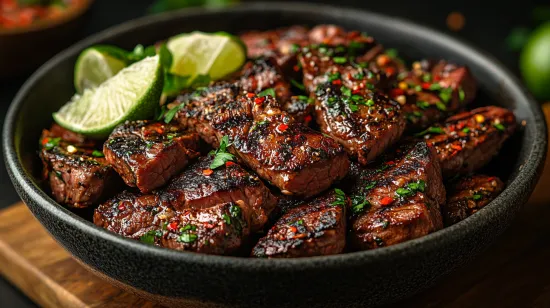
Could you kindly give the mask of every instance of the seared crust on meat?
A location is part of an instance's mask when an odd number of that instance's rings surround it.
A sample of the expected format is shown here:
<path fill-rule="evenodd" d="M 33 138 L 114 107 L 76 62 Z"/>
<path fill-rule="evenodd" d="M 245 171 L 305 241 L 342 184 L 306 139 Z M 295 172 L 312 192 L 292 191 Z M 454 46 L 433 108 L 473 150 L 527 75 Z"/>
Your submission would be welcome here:
<path fill-rule="evenodd" d="M 240 201 L 249 206 L 251 212 L 250 227 L 253 232 L 262 230 L 277 203 L 276 199 L 256 175 L 251 174 L 235 163 L 229 161 L 225 166 L 214 169 L 211 174 L 205 175 L 203 171 L 208 170 L 213 158 L 208 156 L 191 165 L 180 174 L 172 179 L 166 187 L 159 191 L 160 198 L 178 211 L 191 208 L 207 208 L 217 204 Z"/>
<path fill-rule="evenodd" d="M 350 228 L 350 240 L 353 247 L 360 250 L 392 245 L 423 236 L 443 228 L 440 207 L 445 201 L 445 189 L 443 185 L 440 168 L 435 152 L 424 142 L 413 144 L 406 144 L 393 154 L 386 157 L 370 168 L 359 171 L 352 198 Z"/>
<path fill-rule="evenodd" d="M 447 203 L 441 208 L 445 226 L 448 226 L 456 223 L 470 216 L 488 204 L 501 193 L 504 188 L 504 183 L 498 177 L 483 175 L 475 175 L 460 178 L 454 181 L 448 186 L 447 197 Z"/>
<path fill-rule="evenodd" d="M 54 124 L 51 130 L 42 130 L 40 157 L 43 163 L 43 176 L 49 183 L 54 199 L 61 204 L 76 208 L 84 208 L 90 206 L 104 198 L 109 191 L 118 186 L 116 174 L 108 164 L 100 151 L 94 151 L 94 142 L 81 135 L 71 132 Z"/>
<path fill-rule="evenodd" d="M 480 168 L 486 164 L 497 154 L 504 142 L 515 130 L 516 126 L 516 122 L 514 114 L 510 111 L 501 107 L 491 106 L 479 108 L 450 117 L 441 125 L 434 126 L 436 133 L 428 133 L 424 137 L 428 145 L 435 148 L 441 165 L 442 172 L 445 177 L 449 177 L 459 174 L 468 174 Z"/>
<path fill-rule="evenodd" d="M 199 156 L 198 150 L 199 136 L 195 133 L 186 131 L 177 125 L 142 120 L 123 123 L 115 128 L 104 145 L 104 151 L 107 160 L 119 174 L 127 185 L 138 188 L 143 192 L 149 192 L 164 185 L 171 177 L 183 169 L 193 159 Z"/>
<path fill-rule="evenodd" d="M 256 257 L 279 258 L 302 257 L 337 254 L 341 252 L 345 246 L 346 222 L 345 209 L 349 204 L 349 199 L 332 191 L 305 204 L 291 209 L 282 216 L 269 231 L 265 237 L 261 238 L 252 251 L 252 255 Z"/>

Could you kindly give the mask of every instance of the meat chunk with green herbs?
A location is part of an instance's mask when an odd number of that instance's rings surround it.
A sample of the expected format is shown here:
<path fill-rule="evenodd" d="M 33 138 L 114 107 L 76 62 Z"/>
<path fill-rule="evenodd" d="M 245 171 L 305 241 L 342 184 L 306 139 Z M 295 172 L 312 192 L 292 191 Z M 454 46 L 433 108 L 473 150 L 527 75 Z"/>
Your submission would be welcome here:
<path fill-rule="evenodd" d="M 504 188 L 504 183 L 498 177 L 483 175 L 474 175 L 460 178 L 453 181 L 447 187 L 447 202 L 442 208 L 442 213 L 445 225 L 448 226 L 459 222 L 470 216 L 488 204 L 501 193 Z"/>
<path fill-rule="evenodd" d="M 457 174 L 468 174 L 482 167 L 490 161 L 499 151 L 506 139 L 514 133 L 516 126 L 516 119 L 512 112 L 504 108 L 493 106 L 486 106 L 455 115 L 447 119 L 443 124 L 433 126 L 420 133 L 428 145 L 436 150 L 444 177 L 451 177 Z"/>
<path fill-rule="evenodd" d="M 50 130 L 43 130 L 40 142 L 41 146 L 40 157 L 43 163 L 43 176 L 49 183 L 52 195 L 58 203 L 75 208 L 84 208 L 100 202 L 109 192 L 118 186 L 119 178 L 104 158 L 103 153 L 95 148 L 95 142 L 54 124 Z"/>
<path fill-rule="evenodd" d="M 278 220 L 265 237 L 261 238 L 252 251 L 252 255 L 256 257 L 277 258 L 306 257 L 336 254 L 341 253 L 345 247 L 346 225 L 345 211 L 349 204 L 349 200 L 341 190 L 335 190 L 302 205 L 290 209 Z"/>
<path fill-rule="evenodd" d="M 366 169 L 358 169 L 351 193 L 350 218 L 350 241 L 353 247 L 360 250 L 389 246 L 420 237 L 441 229 L 443 225 L 440 208 L 445 203 L 445 192 L 438 160 L 435 151 L 423 142 L 405 144 Z"/>
<path fill-rule="evenodd" d="M 113 131 L 104 145 L 104 152 L 107 160 L 129 186 L 136 187 L 145 194 L 166 184 L 170 178 L 182 170 L 190 161 L 199 156 L 198 150 L 199 138 L 196 133 L 186 131 L 177 125 L 142 120 L 123 123 Z"/>

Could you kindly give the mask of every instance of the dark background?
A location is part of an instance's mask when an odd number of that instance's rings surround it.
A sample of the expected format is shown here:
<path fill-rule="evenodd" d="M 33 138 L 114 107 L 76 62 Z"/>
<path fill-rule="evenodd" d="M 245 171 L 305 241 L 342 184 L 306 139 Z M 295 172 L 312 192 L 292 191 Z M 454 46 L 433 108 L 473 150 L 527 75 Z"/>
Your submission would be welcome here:
<path fill-rule="evenodd" d="M 532 11 L 538 6 L 550 3 L 546 0 L 513 2 L 473 1 L 393 1 L 340 0 L 336 1 L 309 1 L 345 6 L 351 6 L 409 19 L 454 35 L 483 49 L 497 58 L 514 72 L 518 74 L 517 62 L 518 54 L 509 48 L 506 39 L 511 30 L 519 26 L 533 26 Z M 86 24 L 80 34 L 81 38 L 127 20 L 145 15 L 152 0 L 96 0 L 89 13 Z M 33 303 L 0 276 L 0 307 L 35 307 Z M 0 81 L 0 126 L 3 126 L 4 118 L 10 103 L 19 88 L 28 76 L 22 76 Z M 20 200 L 13 188 L 6 172 L 3 162 L 0 166 L 0 209 L 8 206 Z M 450 12 L 461 12 L 465 18 L 465 26 L 459 31 L 455 32 L 448 29 L 446 19 Z M 9 46 L 0 46 L 0 48 L 9 48 Z M 36 46 L 37 52 L 41 49 Z"/>

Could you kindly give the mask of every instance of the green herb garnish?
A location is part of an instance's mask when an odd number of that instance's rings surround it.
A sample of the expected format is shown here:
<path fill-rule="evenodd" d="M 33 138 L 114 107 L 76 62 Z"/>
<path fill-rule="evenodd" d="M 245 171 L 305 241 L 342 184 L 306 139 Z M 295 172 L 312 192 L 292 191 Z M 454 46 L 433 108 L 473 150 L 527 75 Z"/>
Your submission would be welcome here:
<path fill-rule="evenodd" d="M 59 145 L 59 143 L 61 140 L 61 138 L 59 137 L 55 138 L 48 138 L 48 140 L 46 144 L 44 144 L 44 148 L 47 150 L 50 150 Z"/>
<path fill-rule="evenodd" d="M 196 234 L 190 233 L 182 233 L 177 239 L 178 242 L 188 243 L 192 243 L 197 240 L 198 236 Z"/>
<path fill-rule="evenodd" d="M 276 97 L 276 93 L 274 89 L 273 88 L 270 88 L 266 89 L 257 94 L 258 97 L 270 96 L 274 98 Z"/>
<path fill-rule="evenodd" d="M 468 133 L 470 132 L 470 128 L 466 127 L 467 128 L 464 128 L 463 127 L 462 132 L 467 134 Z"/>
<path fill-rule="evenodd" d="M 363 212 L 369 205 L 370 207 L 370 202 L 363 197 L 359 196 L 354 196 L 352 199 L 352 211 L 355 215 L 356 214 Z"/>
<path fill-rule="evenodd" d="M 347 58 L 345 57 L 333 57 L 333 59 L 334 63 L 341 64 L 343 64 L 347 62 Z"/>
<path fill-rule="evenodd" d="M 335 196 L 335 201 L 332 202 L 332 205 L 345 205 L 346 197 L 345 193 L 340 189 L 336 188 L 334 190 L 336 197 Z"/>
<path fill-rule="evenodd" d="M 499 123 L 493 123 L 493 126 L 500 131 L 505 131 L 506 128 L 503 124 Z"/>
<path fill-rule="evenodd" d="M 300 83 L 297 81 L 293 79 L 290 80 L 290 81 L 292 85 L 293 85 L 297 88 L 303 91 L 305 91 L 305 86 L 301 83 Z"/>
<path fill-rule="evenodd" d="M 465 93 L 462 87 L 459 87 L 458 92 L 460 101 L 464 101 L 465 97 Z"/>
<path fill-rule="evenodd" d="M 210 169 L 215 169 L 221 166 L 225 165 L 226 162 L 231 161 L 234 159 L 234 155 L 231 154 L 226 151 L 226 148 L 231 145 L 229 142 L 229 140 L 228 136 L 223 136 L 220 142 L 219 148 L 215 151 L 212 151 L 208 154 L 214 156 L 214 158 L 211 163 L 210 165 Z"/>
<path fill-rule="evenodd" d="M 226 224 L 230 225 L 231 223 L 231 221 L 230 216 L 225 213 L 222 216 L 223 219 Z"/>
<path fill-rule="evenodd" d="M 97 157 L 104 157 L 104 156 L 103 152 L 96 150 L 95 149 L 92 153 L 92 156 Z"/>
<path fill-rule="evenodd" d="M 477 194 L 477 193 L 473 195 L 472 199 L 476 201 L 482 198 L 482 195 L 481 194 Z"/>
<path fill-rule="evenodd" d="M 447 109 L 446 105 L 441 102 L 436 102 L 436 104 L 435 104 L 437 108 L 438 109 L 442 111 L 446 111 Z"/>
<path fill-rule="evenodd" d="M 422 136 L 428 134 L 443 134 L 444 132 L 444 130 L 440 127 L 430 127 L 425 130 L 414 135 L 417 136 Z"/>
<path fill-rule="evenodd" d="M 445 88 L 440 90 L 439 96 L 442 100 L 445 103 L 449 102 L 452 96 L 452 88 Z"/>

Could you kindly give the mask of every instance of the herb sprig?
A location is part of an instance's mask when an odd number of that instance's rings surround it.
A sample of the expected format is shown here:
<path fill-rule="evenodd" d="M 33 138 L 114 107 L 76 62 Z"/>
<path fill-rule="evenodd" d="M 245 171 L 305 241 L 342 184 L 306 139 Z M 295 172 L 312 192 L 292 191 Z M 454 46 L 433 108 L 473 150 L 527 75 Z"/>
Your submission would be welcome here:
<path fill-rule="evenodd" d="M 225 165 L 226 162 L 234 160 L 235 156 L 230 153 L 227 152 L 227 147 L 231 145 L 229 142 L 229 140 L 228 136 L 223 136 L 220 142 L 219 148 L 217 150 L 213 151 L 212 151 L 208 154 L 214 156 L 214 158 L 211 163 L 209 167 L 212 170 L 224 165 Z"/>

